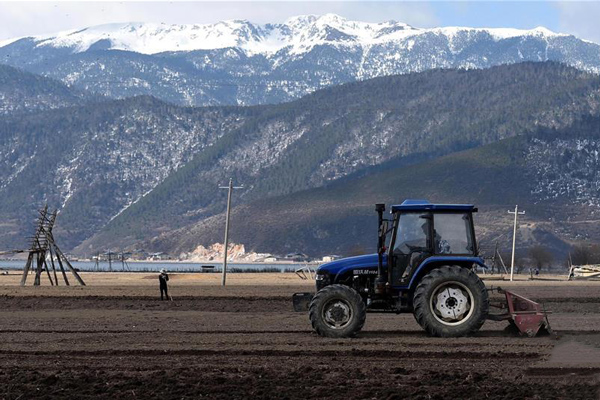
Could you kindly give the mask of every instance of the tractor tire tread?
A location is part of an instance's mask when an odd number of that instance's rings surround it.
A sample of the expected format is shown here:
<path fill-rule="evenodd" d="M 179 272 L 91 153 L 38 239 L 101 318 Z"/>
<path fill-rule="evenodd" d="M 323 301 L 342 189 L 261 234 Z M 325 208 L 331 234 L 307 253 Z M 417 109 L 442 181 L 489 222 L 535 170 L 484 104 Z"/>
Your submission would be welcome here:
<path fill-rule="evenodd" d="M 366 307 L 362 298 L 358 292 L 349 286 L 338 284 L 334 284 L 325 287 L 317 292 L 311 301 L 309 307 L 309 317 L 313 330 L 321 336 L 334 338 L 353 337 L 363 328 L 366 318 Z M 330 298 L 336 296 L 341 296 L 353 305 L 354 321 L 349 325 L 349 329 L 339 330 L 334 330 L 327 327 L 320 317 L 320 306 Z"/>
<path fill-rule="evenodd" d="M 443 266 L 433 270 L 426 275 L 418 285 L 413 296 L 414 316 L 421 327 L 432 336 L 443 337 L 451 337 L 468 336 L 473 334 L 481 328 L 487 318 L 489 306 L 488 294 L 484 284 L 478 276 L 471 270 L 463 267 L 455 266 Z M 469 319 L 464 326 L 462 324 L 454 327 L 450 327 L 442 324 L 435 319 L 430 309 L 428 296 L 432 295 L 433 285 L 443 283 L 443 279 L 448 280 L 455 279 L 466 285 L 471 291 L 476 301 L 476 308 L 473 315 Z"/>

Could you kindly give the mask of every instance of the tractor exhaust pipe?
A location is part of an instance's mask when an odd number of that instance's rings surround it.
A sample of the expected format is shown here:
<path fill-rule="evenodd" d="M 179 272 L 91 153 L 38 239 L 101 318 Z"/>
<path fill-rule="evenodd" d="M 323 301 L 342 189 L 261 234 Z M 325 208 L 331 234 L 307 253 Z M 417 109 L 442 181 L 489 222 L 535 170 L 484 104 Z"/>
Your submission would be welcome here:
<path fill-rule="evenodd" d="M 378 203 L 375 207 L 376 211 L 378 214 L 378 227 L 379 225 L 378 242 L 377 250 L 378 256 L 378 265 L 377 276 L 375 280 L 375 285 L 374 290 L 376 294 L 384 294 L 386 290 L 386 285 L 387 281 L 386 277 L 383 272 L 383 255 L 385 251 L 385 242 L 386 228 L 384 225 L 383 217 L 383 213 L 385 210 L 385 204 Z"/>

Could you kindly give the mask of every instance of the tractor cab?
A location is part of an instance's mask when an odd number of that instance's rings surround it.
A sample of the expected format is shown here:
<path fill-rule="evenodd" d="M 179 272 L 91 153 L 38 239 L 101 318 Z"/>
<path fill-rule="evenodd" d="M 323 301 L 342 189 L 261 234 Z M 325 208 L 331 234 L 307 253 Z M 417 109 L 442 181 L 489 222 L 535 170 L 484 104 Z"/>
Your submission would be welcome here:
<path fill-rule="evenodd" d="M 477 251 L 472 213 L 478 210 L 472 205 L 457 205 L 433 204 L 423 200 L 408 200 L 399 205 L 393 205 L 391 209 L 392 217 L 391 221 L 382 219 L 381 223 L 383 235 L 391 230 L 391 236 L 386 247 L 378 251 L 387 251 L 388 255 L 389 283 L 394 287 L 408 286 L 413 273 L 425 260 L 431 257 L 441 259 L 449 257 L 470 258 L 477 257 Z M 392 222 L 392 228 L 388 230 L 386 225 Z"/>

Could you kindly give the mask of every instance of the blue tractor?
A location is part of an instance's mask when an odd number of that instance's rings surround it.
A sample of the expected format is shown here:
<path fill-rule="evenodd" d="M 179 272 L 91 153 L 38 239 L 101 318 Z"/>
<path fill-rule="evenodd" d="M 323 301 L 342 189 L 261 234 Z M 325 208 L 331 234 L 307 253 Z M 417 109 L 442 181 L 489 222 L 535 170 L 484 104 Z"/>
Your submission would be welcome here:
<path fill-rule="evenodd" d="M 473 269 L 478 265 L 485 268 L 483 260 L 479 257 L 472 214 L 478 210 L 472 205 L 434 204 L 423 200 L 406 200 L 402 204 L 391 206 L 391 218 L 384 218 L 385 204 L 376 204 L 379 222 L 378 253 L 338 260 L 321 265 L 316 272 L 316 294 L 300 293 L 294 295 L 294 306 L 297 311 L 308 308 L 312 328 L 321 336 L 338 338 L 354 336 L 363 328 L 367 311 L 412 312 L 420 326 L 431 335 L 442 337 L 455 337 L 468 335 L 478 331 L 488 317 L 489 301 L 486 287 Z"/>

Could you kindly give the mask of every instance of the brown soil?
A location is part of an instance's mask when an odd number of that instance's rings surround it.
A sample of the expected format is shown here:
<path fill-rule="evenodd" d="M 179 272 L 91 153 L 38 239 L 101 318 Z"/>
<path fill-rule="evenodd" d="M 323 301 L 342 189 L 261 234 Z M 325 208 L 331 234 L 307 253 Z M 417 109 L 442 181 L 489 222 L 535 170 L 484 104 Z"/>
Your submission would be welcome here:
<path fill-rule="evenodd" d="M 312 334 L 306 313 L 292 313 L 290 297 L 293 292 L 311 290 L 299 280 L 297 286 L 265 285 L 216 287 L 172 286 L 173 302 L 159 301 L 157 288 L 148 286 L 65 288 L 0 286 L 0 399 L 59 398 L 227 398 L 242 399 L 259 398 L 288 399 L 326 398 L 507 399 L 598 399 L 600 367 L 586 358 L 579 369 L 572 350 L 594 346 L 600 336 L 600 285 L 525 286 L 516 290 L 543 302 L 554 311 L 549 320 L 560 337 L 523 338 L 504 334 L 505 323 L 487 322 L 475 337 L 452 339 L 428 338 L 410 315 L 369 314 L 363 332 L 355 339 L 325 339 Z M 569 364 L 560 364 L 562 354 L 570 354 Z"/>

